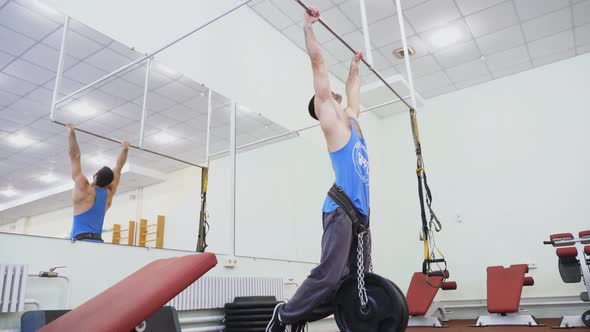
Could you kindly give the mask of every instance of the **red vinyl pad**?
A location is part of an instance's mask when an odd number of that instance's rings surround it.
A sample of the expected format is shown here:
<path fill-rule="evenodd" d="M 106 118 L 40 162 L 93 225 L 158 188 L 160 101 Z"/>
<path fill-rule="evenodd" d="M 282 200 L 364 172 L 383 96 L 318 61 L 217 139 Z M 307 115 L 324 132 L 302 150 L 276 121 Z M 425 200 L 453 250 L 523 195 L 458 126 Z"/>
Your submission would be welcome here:
<path fill-rule="evenodd" d="M 67 332 L 72 331 L 99 332 L 129 332 L 199 278 L 206 273 L 217 264 L 216 255 L 209 253 L 204 253 L 179 257 L 157 260 L 147 265 L 98 295 L 38 331 L 45 332 Z"/>
<path fill-rule="evenodd" d="M 590 246 L 585 246 L 585 253 L 586 255 L 590 255 Z"/>
<path fill-rule="evenodd" d="M 410 283 L 406 297 L 410 316 L 421 316 L 425 315 L 431 305 L 438 290 L 438 288 L 434 288 L 427 284 L 425 275 L 420 272 L 415 272 Z M 437 285 L 442 282 L 443 278 L 439 276 L 433 276 L 428 278 L 432 284 Z"/>
<path fill-rule="evenodd" d="M 557 256 L 560 257 L 577 257 L 578 253 L 577 248 L 575 247 L 566 247 L 564 248 L 558 248 L 556 251 Z"/>
<path fill-rule="evenodd" d="M 508 269 L 501 266 L 493 266 L 487 268 L 487 304 L 488 312 L 493 313 L 513 313 L 518 312 L 522 289 L 525 282 L 525 275 L 528 271 L 528 267 L 525 263 L 518 265 L 511 265 Z"/>

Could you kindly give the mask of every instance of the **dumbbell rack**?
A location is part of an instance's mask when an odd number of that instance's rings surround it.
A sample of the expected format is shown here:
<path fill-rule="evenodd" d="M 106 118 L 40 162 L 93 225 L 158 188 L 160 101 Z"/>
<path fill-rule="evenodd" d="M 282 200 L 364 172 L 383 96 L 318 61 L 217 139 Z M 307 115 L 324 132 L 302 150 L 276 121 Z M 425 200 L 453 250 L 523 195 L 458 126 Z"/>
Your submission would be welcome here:
<path fill-rule="evenodd" d="M 551 245 L 554 247 L 575 247 L 577 251 L 577 259 L 579 263 L 581 274 L 583 278 L 586 289 L 586 294 L 590 294 L 590 253 L 586 258 L 587 251 L 585 247 L 590 245 L 590 236 L 582 236 L 581 233 L 579 238 L 575 238 L 572 234 L 564 233 L 560 234 L 551 235 L 551 240 L 542 242 L 546 245 Z M 581 315 L 573 316 L 563 316 L 561 319 L 560 326 L 556 328 L 590 327 L 590 309 Z"/>

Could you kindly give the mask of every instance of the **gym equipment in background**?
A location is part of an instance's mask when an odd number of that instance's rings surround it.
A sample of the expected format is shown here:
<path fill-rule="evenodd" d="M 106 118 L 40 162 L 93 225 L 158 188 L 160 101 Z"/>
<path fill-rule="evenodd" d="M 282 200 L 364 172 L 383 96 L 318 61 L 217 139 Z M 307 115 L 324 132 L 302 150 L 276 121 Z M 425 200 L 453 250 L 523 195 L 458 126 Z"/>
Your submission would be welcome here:
<path fill-rule="evenodd" d="M 579 237 L 575 238 L 572 233 L 563 233 L 550 235 L 550 241 L 544 241 L 544 245 L 550 245 L 557 247 L 556 252 L 558 259 L 558 266 L 560 275 L 564 283 L 578 283 L 583 280 L 587 291 L 580 293 L 580 299 L 585 302 L 589 302 L 590 284 L 590 230 L 579 232 Z M 563 328 L 586 327 L 590 328 L 590 310 L 586 310 L 583 314 L 579 315 L 563 316 L 558 327 L 554 328 Z"/>
<path fill-rule="evenodd" d="M 425 317 L 439 289 L 446 290 L 457 290 L 457 283 L 453 281 L 449 281 L 443 282 L 443 277 L 430 277 L 429 281 L 427 276 L 421 272 L 415 272 L 412 278 L 406 295 L 408 305 L 410 318 L 408 323 L 408 327 L 446 327 L 440 319 L 436 317 Z M 428 282 L 433 282 L 442 285 L 439 287 L 432 287 Z"/>

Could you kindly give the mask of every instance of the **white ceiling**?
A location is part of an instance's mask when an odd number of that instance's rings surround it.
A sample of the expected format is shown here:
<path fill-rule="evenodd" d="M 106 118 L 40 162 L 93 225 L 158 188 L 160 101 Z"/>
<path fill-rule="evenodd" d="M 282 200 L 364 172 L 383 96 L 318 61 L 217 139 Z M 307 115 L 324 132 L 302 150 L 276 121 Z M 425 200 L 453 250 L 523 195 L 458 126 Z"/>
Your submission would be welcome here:
<path fill-rule="evenodd" d="M 416 53 L 412 58 L 412 67 L 416 88 L 421 95 L 428 98 L 530 69 L 585 53 L 590 52 L 590 0 L 401 0 L 409 45 L 416 49 Z M 387 76 L 406 72 L 403 61 L 393 56 L 392 51 L 401 47 L 400 29 L 395 8 L 395 0 L 367 0 L 367 13 L 375 68 Z M 359 0 L 309 0 L 305 2 L 320 9 L 322 18 L 352 45 L 357 49 L 364 48 L 359 4 Z M 294 0 L 255 0 L 250 3 L 250 7 L 299 47 L 305 50 L 302 28 L 303 10 Z M 332 73 L 342 80 L 346 80 L 351 53 L 326 30 L 318 24 L 316 35 L 321 44 Z M 455 42 L 444 47 L 437 47 L 435 35 L 439 30 L 453 27 L 460 34 Z M 361 74 L 364 84 L 377 80 L 365 69 Z"/>
<path fill-rule="evenodd" d="M 61 41 L 64 16 L 34 0 L 0 0 L 0 204 L 53 187 L 69 180 L 69 163 L 66 152 L 67 144 L 65 129 L 48 120 Z M 205 158 L 207 112 L 207 88 L 175 71 L 158 64 L 157 60 L 152 64 L 144 140 L 144 148 L 194 163 L 202 163 Z M 141 110 L 145 77 L 145 62 L 65 102 L 58 107 L 55 118 L 62 122 L 75 122 L 79 128 L 118 140 L 128 140 L 135 145 L 139 143 Z M 106 36 L 72 19 L 68 34 L 63 81 L 60 93 L 62 97 L 143 55 Z M 237 112 L 237 146 L 284 133 L 286 129 L 253 112 L 242 110 Z M 78 136 L 83 156 L 83 166 L 87 176 L 103 164 L 114 164 L 120 148 L 117 144 L 79 132 Z M 211 153 L 229 149 L 229 129 L 231 100 L 213 92 Z M 185 164 L 148 153 L 131 149 L 128 163 L 151 168 L 166 173 L 183 168 Z M 83 105 L 82 109 L 94 108 L 96 112 L 90 115 L 76 114 L 77 105 Z M 39 175 L 53 174 L 57 179 L 50 183 L 40 182 Z M 20 135 L 30 140 L 19 146 L 12 141 Z M 2 193 L 10 187 L 16 196 L 8 197 Z M 160 137 L 164 132 L 172 142 L 163 143 Z"/>

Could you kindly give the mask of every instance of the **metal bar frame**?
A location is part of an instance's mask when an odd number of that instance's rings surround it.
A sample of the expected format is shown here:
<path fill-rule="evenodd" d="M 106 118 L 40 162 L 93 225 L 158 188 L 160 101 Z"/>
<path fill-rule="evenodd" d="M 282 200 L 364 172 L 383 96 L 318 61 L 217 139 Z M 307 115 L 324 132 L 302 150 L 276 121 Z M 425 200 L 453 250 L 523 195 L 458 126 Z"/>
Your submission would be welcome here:
<path fill-rule="evenodd" d="M 253 146 L 285 137 L 292 135 L 296 135 L 299 136 L 299 133 L 308 130 L 321 126 L 319 124 L 315 124 L 310 126 L 304 127 L 296 130 L 270 137 L 258 140 L 254 142 L 248 143 L 237 147 L 237 150 L 239 150 Z M 400 102 L 399 98 L 394 100 L 377 105 L 369 107 L 360 111 L 361 114 L 367 112 Z M 216 157 L 227 153 L 231 151 L 230 149 L 222 151 L 213 154 L 209 157 Z"/>
<path fill-rule="evenodd" d="M 206 148 L 206 163 L 207 167 L 209 167 L 210 155 L 210 145 L 211 127 L 212 105 L 212 94 L 213 92 L 211 88 L 209 88 L 208 95 L 208 108 L 207 113 L 208 111 L 207 120 L 207 127 Z"/>
<path fill-rule="evenodd" d="M 362 26 L 365 45 L 365 52 L 367 61 L 371 66 L 374 64 L 373 60 L 371 44 L 370 39 L 369 25 L 368 24 L 367 13 L 365 0 L 359 0 L 361 17 L 362 21 Z"/>
<path fill-rule="evenodd" d="M 57 71 L 52 98 L 52 104 L 50 112 L 50 119 L 53 121 L 55 118 L 55 113 L 57 102 L 58 95 L 61 88 L 61 82 L 63 74 L 63 70 L 65 54 L 65 50 L 67 38 L 67 33 L 69 29 L 70 17 L 66 15 L 63 27 L 62 38 L 62 42 L 61 44 Z"/>
<path fill-rule="evenodd" d="M 235 214 L 236 206 L 236 117 L 238 106 L 238 104 L 234 102 L 230 116 L 230 159 L 231 163 L 230 168 L 230 187 L 231 185 L 230 194 L 230 217 L 233 224 L 233 240 L 232 251 L 234 257 L 236 253 L 236 212 Z"/>
<path fill-rule="evenodd" d="M 149 81 L 151 73 L 151 69 L 153 58 L 149 58 L 147 62 L 146 69 L 144 88 L 144 95 L 142 107 L 142 111 L 140 128 L 139 139 L 139 148 L 141 149 L 143 148 L 144 132 L 145 120 L 147 109 L 148 98 L 149 92 Z"/>

